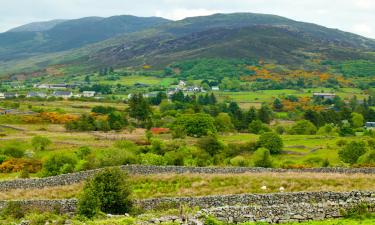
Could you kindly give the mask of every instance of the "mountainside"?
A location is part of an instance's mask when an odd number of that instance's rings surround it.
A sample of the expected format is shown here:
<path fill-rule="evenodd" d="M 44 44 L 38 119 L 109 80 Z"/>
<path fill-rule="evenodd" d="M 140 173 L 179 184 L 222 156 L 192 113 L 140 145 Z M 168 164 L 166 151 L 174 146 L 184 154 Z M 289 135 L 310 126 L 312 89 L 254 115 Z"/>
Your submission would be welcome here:
<path fill-rule="evenodd" d="M 143 18 L 131 16 L 115 16 L 109 18 L 91 17 L 74 20 L 59 22 L 53 26 L 52 22 L 39 23 L 39 31 L 37 27 L 38 23 L 31 25 L 27 25 L 5 33 L 0 34 L 0 59 L 5 61 L 20 58 L 24 58 L 37 55 L 62 51 L 81 47 L 85 45 L 97 42 L 122 34 L 126 34 L 138 31 L 159 25 L 168 22 L 166 19 L 153 17 L 147 18 Z"/>
<path fill-rule="evenodd" d="M 111 17 L 106 19 L 95 17 L 69 21 L 61 23 L 49 30 L 42 32 L 22 32 L 17 34 L 10 32 L 0 34 L 0 60 L 8 61 L 0 64 L 0 70 L 4 73 L 38 70 L 57 64 L 76 68 L 76 72 L 88 72 L 104 66 L 122 67 L 150 65 L 158 68 L 162 68 L 172 63 L 188 59 L 199 58 L 261 59 L 290 66 L 298 66 L 303 65 L 310 60 L 324 60 L 339 61 L 363 59 L 375 62 L 375 40 L 350 33 L 313 24 L 300 22 L 277 16 L 272 15 L 245 13 L 217 14 L 210 16 L 189 18 L 175 22 L 157 18 L 141 18 L 126 16 Z M 18 57 L 26 57 L 26 60 L 13 60 Z M 39 55 L 31 58 L 27 55 Z"/>
<path fill-rule="evenodd" d="M 20 26 L 12 29 L 6 32 L 38 32 L 45 31 L 49 30 L 53 28 L 57 25 L 66 21 L 67 20 L 50 20 L 52 21 L 39 22 L 35 22 Z"/>

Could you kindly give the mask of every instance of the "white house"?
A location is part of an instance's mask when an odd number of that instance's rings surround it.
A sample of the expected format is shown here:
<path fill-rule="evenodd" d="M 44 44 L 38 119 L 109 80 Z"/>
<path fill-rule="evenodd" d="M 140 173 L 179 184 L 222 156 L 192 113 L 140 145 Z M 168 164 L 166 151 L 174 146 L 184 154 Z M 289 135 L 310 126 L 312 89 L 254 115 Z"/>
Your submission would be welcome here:
<path fill-rule="evenodd" d="M 45 98 L 47 97 L 46 93 L 42 92 L 30 92 L 25 96 L 28 98 L 36 97 Z"/>
<path fill-rule="evenodd" d="M 58 98 L 62 98 L 67 99 L 73 97 L 73 93 L 69 91 L 55 91 L 54 93 L 53 91 L 53 96 Z"/>
<path fill-rule="evenodd" d="M 94 97 L 96 93 L 95 91 L 83 91 L 82 96 L 85 97 Z"/>
<path fill-rule="evenodd" d="M 330 93 L 315 93 L 314 92 L 313 97 L 318 98 L 320 98 L 324 100 L 331 99 L 331 100 L 335 98 L 336 96 L 336 94 Z"/>
<path fill-rule="evenodd" d="M 182 80 L 180 80 L 178 86 L 181 87 L 185 87 L 186 86 L 186 82 Z"/>
<path fill-rule="evenodd" d="M 0 99 L 5 99 L 5 94 L 4 93 L 0 93 Z"/>
<path fill-rule="evenodd" d="M 219 86 L 212 86 L 211 89 L 213 91 L 219 91 L 220 90 Z"/>

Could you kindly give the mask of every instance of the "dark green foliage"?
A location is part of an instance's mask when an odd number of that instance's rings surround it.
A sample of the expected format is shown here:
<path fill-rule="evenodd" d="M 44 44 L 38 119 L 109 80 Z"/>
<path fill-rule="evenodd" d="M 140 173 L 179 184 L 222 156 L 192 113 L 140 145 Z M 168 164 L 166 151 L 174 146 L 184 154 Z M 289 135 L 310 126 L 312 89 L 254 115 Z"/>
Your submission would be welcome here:
<path fill-rule="evenodd" d="M 32 145 L 36 151 L 41 150 L 39 151 L 43 151 L 52 143 L 51 140 L 46 137 L 40 136 L 34 136 L 31 141 L 32 143 Z"/>
<path fill-rule="evenodd" d="M 270 129 L 267 125 L 263 123 L 259 120 L 256 120 L 252 121 L 249 125 L 249 132 L 254 134 L 258 134 L 266 132 L 269 132 L 270 130 Z"/>
<path fill-rule="evenodd" d="M 174 124 L 174 129 L 183 129 L 187 135 L 195 137 L 199 137 L 204 136 L 211 134 L 215 134 L 217 131 L 214 123 L 216 122 L 214 120 L 210 115 L 199 113 L 195 114 L 186 114 L 179 116 L 176 120 Z"/>
<path fill-rule="evenodd" d="M 299 135 L 311 135 L 316 134 L 317 130 L 317 129 L 314 124 L 307 120 L 302 120 L 298 121 L 293 125 L 289 131 L 290 134 Z"/>
<path fill-rule="evenodd" d="M 269 124 L 271 122 L 272 118 L 272 110 L 265 104 L 263 104 L 261 108 L 260 108 L 258 112 L 258 116 L 259 120 L 263 122 L 264 123 Z"/>
<path fill-rule="evenodd" d="M 12 142 L 6 145 L 5 145 L 3 149 L 0 149 L 3 155 L 12 157 L 17 158 L 21 158 L 23 157 L 25 153 L 25 149 L 24 148 L 20 143 L 16 142 Z"/>
<path fill-rule="evenodd" d="M 259 138 L 258 143 L 258 145 L 261 147 L 265 148 L 269 150 L 271 154 L 277 154 L 281 153 L 283 146 L 283 142 L 281 138 L 278 134 L 271 132 L 270 132 L 262 134 Z"/>
<path fill-rule="evenodd" d="M 44 161 L 43 166 L 43 176 L 55 176 L 61 174 L 69 173 L 74 172 L 74 168 L 77 162 L 77 159 L 73 156 L 69 154 L 64 154 L 60 153 L 58 154 L 54 154 L 50 156 Z"/>
<path fill-rule="evenodd" d="M 7 203 L 5 207 L 1 212 L 1 216 L 6 217 L 10 217 L 15 219 L 19 219 L 23 218 L 25 214 L 24 210 L 19 202 L 18 202 L 11 201 Z"/>
<path fill-rule="evenodd" d="M 93 107 L 91 111 L 98 114 L 109 114 L 114 112 L 117 111 L 116 108 L 112 107 L 98 106 L 94 106 L 96 107 Z"/>
<path fill-rule="evenodd" d="M 277 111 L 282 111 L 283 107 L 284 107 L 280 99 L 278 98 L 276 98 L 273 103 L 273 108 Z"/>
<path fill-rule="evenodd" d="M 208 136 L 200 139 L 197 143 L 200 149 L 204 150 L 212 156 L 213 156 L 219 153 L 224 147 L 222 143 L 214 136 Z"/>
<path fill-rule="evenodd" d="M 349 61 L 346 61 L 333 66 L 337 71 L 348 77 L 353 77 L 351 76 L 358 77 L 367 77 L 374 76 L 375 74 L 375 64 L 373 61 L 359 60 L 353 60 Z"/>
<path fill-rule="evenodd" d="M 361 156 L 365 154 L 367 150 L 364 142 L 357 142 L 353 141 L 348 144 L 349 145 L 344 146 L 340 151 L 339 149 L 339 156 L 342 161 L 351 164 L 355 164 Z"/>
<path fill-rule="evenodd" d="M 266 148 L 260 148 L 255 152 L 253 156 L 254 160 L 254 165 L 255 167 L 272 168 L 272 161 L 271 157 L 270 150 Z"/>
<path fill-rule="evenodd" d="M 144 99 L 142 94 L 134 94 L 129 101 L 129 115 L 139 121 L 141 121 L 145 122 L 149 117 L 152 113 L 151 107 L 150 106 L 148 102 Z"/>
<path fill-rule="evenodd" d="M 118 215 L 130 212 L 132 206 L 132 202 L 130 199 L 131 190 L 128 181 L 127 182 L 128 177 L 125 173 L 118 168 L 109 168 L 95 175 L 91 180 L 86 183 L 82 194 L 79 200 L 78 212 L 82 215 L 86 216 L 91 218 L 97 214 L 99 210 L 103 212 Z"/>

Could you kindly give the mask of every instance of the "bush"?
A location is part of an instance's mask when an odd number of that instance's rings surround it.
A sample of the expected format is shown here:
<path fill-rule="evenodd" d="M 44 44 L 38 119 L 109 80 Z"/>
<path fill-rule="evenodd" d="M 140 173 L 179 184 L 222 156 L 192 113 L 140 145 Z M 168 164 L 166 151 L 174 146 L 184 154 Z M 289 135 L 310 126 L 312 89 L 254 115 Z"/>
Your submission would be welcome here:
<path fill-rule="evenodd" d="M 109 168 L 95 175 L 91 180 L 86 183 L 82 194 L 79 199 L 78 211 L 81 215 L 86 216 L 91 218 L 97 214 L 99 210 L 105 213 L 116 214 L 118 215 L 130 212 L 132 205 L 132 201 L 130 200 L 131 190 L 128 181 L 128 176 L 122 171 L 118 168 Z"/>
<path fill-rule="evenodd" d="M 290 134 L 297 135 L 311 135 L 316 134 L 317 130 L 316 126 L 314 124 L 307 120 L 302 120 L 293 125 L 289 131 Z"/>
<path fill-rule="evenodd" d="M 158 155 L 153 153 L 149 153 L 145 154 L 141 154 L 141 163 L 144 165 L 153 165 L 160 166 L 165 165 L 167 164 L 163 157 L 163 156 Z"/>
<path fill-rule="evenodd" d="M 243 156 L 237 156 L 235 157 L 230 160 L 230 164 L 233 166 L 244 167 L 248 166 L 248 162 L 246 158 Z"/>
<path fill-rule="evenodd" d="M 11 201 L 12 202 L 8 202 L 5 208 L 2 210 L 1 215 L 4 217 L 8 217 L 16 219 L 20 219 L 24 217 L 24 210 L 23 210 L 21 205 L 19 202 L 15 202 Z"/>
<path fill-rule="evenodd" d="M 61 154 L 54 154 L 49 157 L 43 164 L 43 175 L 46 176 L 54 176 L 66 173 L 69 173 L 74 172 L 74 168 L 77 162 L 76 158 L 68 154 L 63 154 L 59 153 Z"/>
<path fill-rule="evenodd" d="M 182 115 L 178 117 L 174 124 L 174 127 L 179 128 L 183 128 L 183 129 L 186 133 L 189 136 L 198 137 L 205 136 L 210 134 L 214 134 L 217 132 L 216 128 L 214 124 L 215 122 L 213 118 L 210 115 L 206 114 L 199 113 L 195 114 L 188 114 Z"/>
<path fill-rule="evenodd" d="M 262 123 L 263 122 L 259 120 L 256 120 L 252 121 L 249 125 L 249 132 L 251 133 L 258 134 L 266 132 L 269 132 L 270 130 L 270 129 L 266 124 Z"/>
<path fill-rule="evenodd" d="M 361 156 L 365 154 L 366 152 L 366 146 L 364 142 L 357 142 L 353 141 L 351 142 L 340 150 L 339 149 L 339 153 L 338 153 L 341 160 L 346 163 L 355 164 Z"/>
<path fill-rule="evenodd" d="M 209 136 L 199 139 L 197 145 L 198 143 L 199 148 L 206 151 L 206 152 L 212 156 L 216 155 L 217 154 L 224 148 L 222 143 L 214 136 Z"/>
<path fill-rule="evenodd" d="M 4 148 L 2 152 L 4 155 L 16 158 L 22 158 L 24 156 L 25 152 L 25 151 L 24 147 L 20 144 L 16 142 L 10 142 L 12 143 L 7 144 Z"/>
<path fill-rule="evenodd" d="M 375 165 L 375 150 L 370 150 L 372 151 L 369 151 L 360 157 L 359 156 L 358 163 L 368 165 Z"/>
<path fill-rule="evenodd" d="M 254 161 L 254 166 L 259 167 L 268 168 L 272 168 L 272 161 L 271 157 L 270 150 L 269 150 L 265 148 L 260 148 L 254 153 L 253 158 L 254 156 L 253 163 Z"/>
<path fill-rule="evenodd" d="M 34 136 L 31 141 L 31 143 L 35 150 L 36 151 L 40 150 L 43 151 L 47 148 L 46 147 L 52 143 L 47 137 L 38 136 Z"/>
<path fill-rule="evenodd" d="M 259 137 L 258 144 L 260 147 L 263 147 L 269 150 L 271 154 L 277 154 L 281 153 L 283 146 L 283 142 L 281 138 L 278 134 L 272 132 L 268 132 L 263 134 Z"/>

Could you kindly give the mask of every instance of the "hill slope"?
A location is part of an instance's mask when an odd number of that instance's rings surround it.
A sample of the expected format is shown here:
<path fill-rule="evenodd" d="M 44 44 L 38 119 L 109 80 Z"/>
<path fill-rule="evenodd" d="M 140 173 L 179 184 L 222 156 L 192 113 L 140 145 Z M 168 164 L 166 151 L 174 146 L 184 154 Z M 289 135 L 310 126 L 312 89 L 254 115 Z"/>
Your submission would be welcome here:
<path fill-rule="evenodd" d="M 145 18 L 130 16 L 116 16 L 108 18 L 91 17 L 74 20 L 29 24 L 12 30 L 5 33 L 0 34 L 0 60 L 5 61 L 20 58 L 26 58 L 32 56 L 48 53 L 52 53 L 81 47 L 88 44 L 94 43 L 111 38 L 117 35 L 135 32 L 162 24 L 168 22 L 166 19 L 153 17 Z"/>
<path fill-rule="evenodd" d="M 361 59 L 375 61 L 375 41 L 361 36 L 308 23 L 299 22 L 278 16 L 261 14 L 243 13 L 217 14 L 210 16 L 188 18 L 180 21 L 169 22 L 159 18 L 156 23 L 154 17 L 151 24 L 143 21 L 139 23 L 131 22 L 135 26 L 128 27 L 121 17 L 113 17 L 105 22 L 100 18 L 88 18 L 81 20 L 62 23 L 48 31 L 49 37 L 53 37 L 50 42 L 41 42 L 33 48 L 43 52 L 54 52 L 54 54 L 46 54 L 20 61 L 14 60 L 0 64 L 0 71 L 6 72 L 17 71 L 29 71 L 44 68 L 49 65 L 60 64 L 69 67 L 81 68 L 75 72 L 86 72 L 105 66 L 125 67 L 130 66 L 140 66 L 147 64 L 160 68 L 175 62 L 195 58 L 220 58 L 261 59 L 291 66 L 303 65 L 307 60 L 354 60 Z M 103 32 L 93 38 L 85 23 L 98 25 Z M 78 34 L 60 42 L 57 34 L 74 31 Z M 108 24 L 116 24 L 118 28 L 107 28 Z M 10 55 L 0 52 L 0 59 Z M 72 48 L 77 48 L 70 51 L 60 52 Z M 7 59 L 14 59 L 13 55 Z"/>

